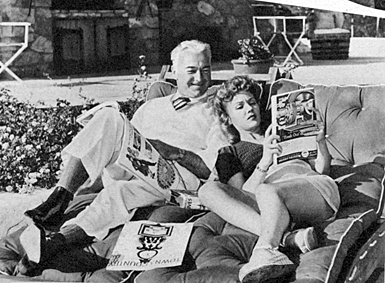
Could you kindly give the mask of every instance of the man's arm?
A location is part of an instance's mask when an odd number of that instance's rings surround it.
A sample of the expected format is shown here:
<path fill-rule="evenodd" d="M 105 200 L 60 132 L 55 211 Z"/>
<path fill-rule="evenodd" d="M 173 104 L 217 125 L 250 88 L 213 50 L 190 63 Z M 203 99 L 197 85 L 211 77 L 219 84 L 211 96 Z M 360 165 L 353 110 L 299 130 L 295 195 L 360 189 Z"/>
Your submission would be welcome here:
<path fill-rule="evenodd" d="M 155 140 L 147 139 L 156 149 L 162 157 L 168 160 L 174 160 L 194 174 L 201 179 L 208 179 L 211 173 L 210 169 L 205 164 L 201 157 L 191 151 L 189 151 L 176 147 L 167 144 L 159 140 Z"/>

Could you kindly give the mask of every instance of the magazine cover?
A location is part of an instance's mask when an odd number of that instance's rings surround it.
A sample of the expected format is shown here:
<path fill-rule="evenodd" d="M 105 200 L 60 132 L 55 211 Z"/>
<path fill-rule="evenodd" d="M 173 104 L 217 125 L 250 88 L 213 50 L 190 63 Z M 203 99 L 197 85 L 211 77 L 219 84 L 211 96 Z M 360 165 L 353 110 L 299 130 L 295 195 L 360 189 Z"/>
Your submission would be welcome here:
<path fill-rule="evenodd" d="M 106 270 L 148 270 L 156 268 L 160 268 L 174 266 L 180 266 L 182 262 L 193 227 L 193 223 L 156 223 L 148 221 L 130 221 L 124 226 L 115 246 L 108 264 Z"/>
<path fill-rule="evenodd" d="M 316 120 L 316 112 L 312 110 L 315 108 L 314 89 L 310 88 L 306 88 L 272 96 L 272 116 L 273 134 L 276 134 L 280 136 L 280 143 L 282 147 L 282 154 L 278 156 L 274 156 L 274 165 L 279 164 L 283 162 L 295 159 L 309 159 L 317 157 L 317 149 L 316 136 L 307 136 L 305 133 L 314 129 L 317 128 L 317 124 L 311 122 Z"/>

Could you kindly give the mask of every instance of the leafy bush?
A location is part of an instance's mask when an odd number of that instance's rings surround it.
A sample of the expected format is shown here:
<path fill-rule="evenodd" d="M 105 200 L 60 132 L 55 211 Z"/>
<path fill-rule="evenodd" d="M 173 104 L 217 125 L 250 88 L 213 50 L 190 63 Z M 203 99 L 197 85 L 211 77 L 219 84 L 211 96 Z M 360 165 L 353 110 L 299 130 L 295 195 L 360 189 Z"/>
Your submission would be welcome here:
<path fill-rule="evenodd" d="M 247 38 L 238 40 L 239 52 L 240 53 L 242 57 L 240 59 L 244 60 L 244 61 L 248 62 L 251 60 L 267 60 L 273 58 L 273 54 L 269 51 L 269 49 L 262 45 L 256 37 L 250 37 L 252 38 Z"/>
<path fill-rule="evenodd" d="M 11 96 L 9 90 L 4 88 L 0 90 L 0 191 L 17 192 L 28 192 L 36 188 L 48 188 L 55 185 L 60 173 L 62 160 L 60 154 L 62 150 L 80 130 L 80 126 L 75 121 L 76 117 L 86 110 L 96 105 L 86 104 L 82 106 L 71 106 L 70 103 L 64 100 L 58 100 L 56 107 L 46 107 L 42 104 L 38 105 L 22 102 Z M 127 116 L 130 119 L 138 107 L 143 103 L 143 99 L 135 97 L 123 102 L 119 102 L 122 110 Z"/>

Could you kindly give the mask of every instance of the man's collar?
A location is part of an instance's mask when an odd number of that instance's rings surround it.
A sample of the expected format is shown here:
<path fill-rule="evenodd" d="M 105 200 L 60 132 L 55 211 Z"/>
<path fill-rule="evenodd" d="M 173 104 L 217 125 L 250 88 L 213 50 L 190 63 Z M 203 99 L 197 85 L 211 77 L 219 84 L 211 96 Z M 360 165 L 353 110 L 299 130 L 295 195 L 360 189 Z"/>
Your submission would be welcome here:
<path fill-rule="evenodd" d="M 207 92 L 201 96 L 197 98 L 193 98 L 186 96 L 183 95 L 178 92 L 180 91 L 178 91 L 172 96 L 171 100 L 174 100 L 180 97 L 185 97 L 189 98 L 191 102 L 189 103 L 191 104 L 200 103 L 198 102 L 203 103 L 207 102 L 208 96 Z"/>

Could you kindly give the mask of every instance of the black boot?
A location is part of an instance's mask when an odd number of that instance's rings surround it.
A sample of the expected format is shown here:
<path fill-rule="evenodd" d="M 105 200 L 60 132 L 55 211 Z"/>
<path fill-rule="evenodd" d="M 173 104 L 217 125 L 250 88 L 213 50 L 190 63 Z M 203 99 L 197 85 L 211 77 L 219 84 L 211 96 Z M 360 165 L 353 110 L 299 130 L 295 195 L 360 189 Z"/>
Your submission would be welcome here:
<path fill-rule="evenodd" d="M 19 271 L 20 273 L 25 275 L 32 274 L 40 268 L 40 264 L 44 263 L 50 259 L 66 246 L 66 240 L 64 236 L 59 233 L 55 233 L 47 236 L 44 228 L 37 225 L 31 224 L 24 230 L 20 236 L 20 242 L 23 247 L 25 251 L 25 256 L 23 256 L 18 265 Z"/>
<path fill-rule="evenodd" d="M 56 187 L 53 193 L 49 196 L 47 200 L 37 207 L 31 210 L 26 211 L 24 214 L 32 219 L 35 223 L 47 228 L 47 227 L 56 225 L 62 220 L 64 211 L 68 206 L 69 202 L 73 199 L 73 194 L 65 189 L 61 187 Z"/>
<path fill-rule="evenodd" d="M 24 255 L 18 263 L 17 267 L 17 271 L 16 274 L 18 273 L 22 275 L 31 277 L 34 276 L 41 274 L 41 268 L 39 264 L 34 263 L 29 260 L 27 255 Z"/>

